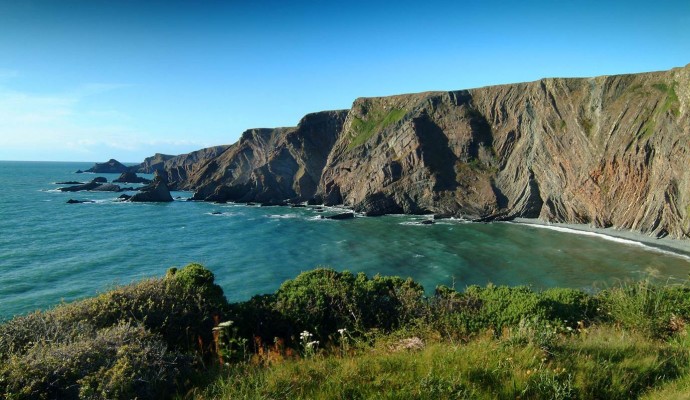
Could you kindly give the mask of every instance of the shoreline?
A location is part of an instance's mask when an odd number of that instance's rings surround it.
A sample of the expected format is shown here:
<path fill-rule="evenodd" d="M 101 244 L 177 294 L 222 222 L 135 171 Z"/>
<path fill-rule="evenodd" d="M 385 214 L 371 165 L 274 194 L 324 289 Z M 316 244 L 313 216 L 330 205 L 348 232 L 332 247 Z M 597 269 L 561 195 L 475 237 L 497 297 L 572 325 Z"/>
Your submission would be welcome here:
<path fill-rule="evenodd" d="M 508 222 L 538 228 L 555 230 L 568 233 L 599 237 L 604 240 L 610 240 L 625 244 L 641 246 L 648 248 L 653 251 L 657 251 L 665 253 L 670 253 L 690 261 L 690 241 L 685 241 L 678 239 L 662 238 L 658 239 L 639 232 L 614 228 L 598 228 L 583 224 L 549 222 L 538 219 L 528 218 L 516 218 Z"/>

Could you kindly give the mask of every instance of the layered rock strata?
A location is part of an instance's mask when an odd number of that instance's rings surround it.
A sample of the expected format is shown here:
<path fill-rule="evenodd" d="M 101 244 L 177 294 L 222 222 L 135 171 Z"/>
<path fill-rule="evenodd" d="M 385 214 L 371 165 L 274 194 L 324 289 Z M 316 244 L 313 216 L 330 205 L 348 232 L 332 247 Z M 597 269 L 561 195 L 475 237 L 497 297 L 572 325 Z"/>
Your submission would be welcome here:
<path fill-rule="evenodd" d="M 668 71 L 589 78 L 550 78 L 533 82 L 446 92 L 433 92 L 356 100 L 350 110 L 308 114 L 296 128 L 254 129 L 245 132 L 239 142 L 214 155 L 199 157 L 187 164 L 183 175 L 172 166 L 164 167 L 164 175 L 184 189 L 195 190 L 194 200 L 280 202 L 287 200 L 344 205 L 371 215 L 394 213 L 432 214 L 486 220 L 532 217 L 554 222 L 588 223 L 597 226 L 636 230 L 656 236 L 688 237 L 690 225 L 690 65 Z"/>

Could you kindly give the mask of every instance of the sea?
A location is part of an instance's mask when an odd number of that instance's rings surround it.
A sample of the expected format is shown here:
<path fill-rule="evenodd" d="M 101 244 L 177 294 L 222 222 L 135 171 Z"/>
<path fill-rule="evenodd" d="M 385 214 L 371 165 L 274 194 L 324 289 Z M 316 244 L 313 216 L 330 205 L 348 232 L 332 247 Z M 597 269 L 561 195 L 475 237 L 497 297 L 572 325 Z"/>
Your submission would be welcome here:
<path fill-rule="evenodd" d="M 192 192 L 173 192 L 174 202 L 162 204 L 116 202 L 119 193 L 80 192 L 64 193 L 57 190 L 64 181 L 89 181 L 99 175 L 113 181 L 117 174 L 78 174 L 74 171 L 88 169 L 93 163 L 0 161 L 0 320 L 86 297 L 146 278 L 163 276 L 167 269 L 197 262 L 212 270 L 229 301 L 244 301 L 254 295 L 273 292 L 286 280 L 319 266 L 364 273 L 410 277 L 422 283 L 430 295 L 438 284 L 461 289 L 471 285 L 528 285 L 537 290 L 557 286 L 596 291 L 624 281 L 650 278 L 667 282 L 685 282 L 690 268 L 690 256 L 661 246 L 602 234 L 562 228 L 518 223 L 474 223 L 455 219 L 439 220 L 432 225 L 419 224 L 427 217 L 398 215 L 337 220 L 322 219 L 321 215 L 339 212 L 338 208 L 320 210 L 316 208 L 264 207 L 240 204 L 217 204 L 187 201 Z M 69 199 L 93 201 L 80 204 L 66 204 Z"/>

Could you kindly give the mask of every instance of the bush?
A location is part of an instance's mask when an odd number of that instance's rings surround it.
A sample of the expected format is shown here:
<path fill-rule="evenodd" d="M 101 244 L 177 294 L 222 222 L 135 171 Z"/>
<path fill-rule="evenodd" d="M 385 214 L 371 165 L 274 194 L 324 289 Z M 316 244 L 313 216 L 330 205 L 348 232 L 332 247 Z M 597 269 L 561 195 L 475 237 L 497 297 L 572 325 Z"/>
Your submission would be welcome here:
<path fill-rule="evenodd" d="M 214 284 L 213 274 L 198 264 L 191 264 L 177 272 L 170 271 L 163 279 L 149 279 L 139 283 L 116 288 L 93 298 L 59 306 L 51 310 L 18 317 L 0 325 L 0 397 L 17 398 L 75 398 L 79 396 L 87 398 L 151 398 L 165 396 L 181 383 L 181 377 L 188 373 L 191 358 L 187 355 L 203 353 L 214 348 L 212 329 L 227 305 L 221 288 Z"/>
<path fill-rule="evenodd" d="M 410 279 L 405 280 L 399 277 L 386 277 L 376 276 L 370 280 L 363 272 L 355 275 L 347 271 L 341 273 L 324 267 L 300 274 L 295 279 L 284 282 L 276 293 L 274 308 L 288 326 L 290 336 L 307 329 L 322 339 L 342 328 L 353 330 L 364 330 L 375 328 L 390 330 L 410 321 L 419 315 L 424 305 L 423 287 Z"/>
<path fill-rule="evenodd" d="M 178 378 L 189 368 L 189 358 L 177 352 L 169 352 L 159 336 L 151 333 L 142 327 L 125 323 L 116 326 L 99 330 L 90 335 L 81 336 L 62 343 L 38 342 L 24 353 L 11 356 L 0 368 L 0 393 L 9 398 L 80 398 L 105 399 L 158 398 L 174 392 Z"/>

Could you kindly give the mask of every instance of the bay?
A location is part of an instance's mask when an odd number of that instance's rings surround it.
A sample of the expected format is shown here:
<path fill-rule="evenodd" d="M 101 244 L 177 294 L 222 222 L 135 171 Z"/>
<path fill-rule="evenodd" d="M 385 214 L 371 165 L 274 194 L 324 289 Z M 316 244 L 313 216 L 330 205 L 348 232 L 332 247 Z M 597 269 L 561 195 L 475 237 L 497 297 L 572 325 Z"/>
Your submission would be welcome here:
<path fill-rule="evenodd" d="M 251 295 L 273 292 L 285 280 L 318 266 L 366 273 L 410 277 L 422 283 L 430 294 L 439 283 L 460 288 L 474 284 L 530 285 L 538 289 L 559 286 L 593 290 L 611 285 L 617 281 L 652 276 L 659 280 L 678 282 L 686 278 L 690 265 L 688 256 L 630 242 L 605 240 L 601 237 L 510 223 L 480 224 L 445 219 L 432 225 L 418 225 L 422 217 L 409 216 L 361 217 L 344 221 L 323 220 L 316 208 L 263 207 L 234 204 L 215 204 L 183 201 L 192 193 L 174 192 L 175 202 L 167 204 L 138 204 L 113 201 L 120 194 L 91 192 L 63 193 L 56 190 L 58 181 L 86 181 L 102 175 L 110 181 L 118 176 L 113 174 L 75 174 L 76 169 L 88 169 L 93 163 L 20 162 L 0 161 L 0 320 L 99 293 L 115 286 L 164 274 L 167 268 L 198 262 L 213 270 L 229 301 L 247 300 Z M 80 204 L 65 204 L 70 198 L 95 202 Z"/>

